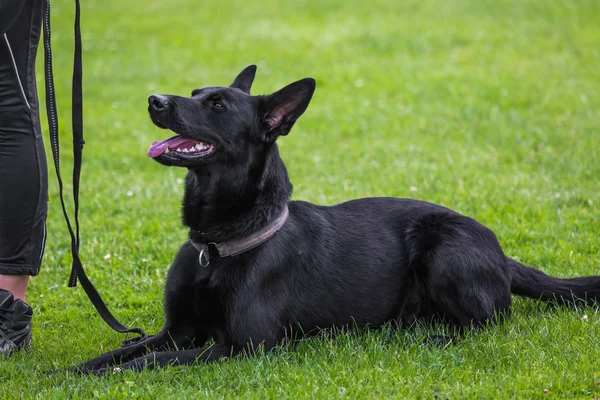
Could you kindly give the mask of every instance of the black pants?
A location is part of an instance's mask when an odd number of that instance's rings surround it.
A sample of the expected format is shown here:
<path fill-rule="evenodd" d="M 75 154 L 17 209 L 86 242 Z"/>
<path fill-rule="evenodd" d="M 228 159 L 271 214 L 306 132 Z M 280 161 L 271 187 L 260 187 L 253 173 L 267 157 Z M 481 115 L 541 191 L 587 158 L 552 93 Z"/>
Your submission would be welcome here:
<path fill-rule="evenodd" d="M 45 227 L 47 211 L 47 166 L 41 131 L 35 73 L 35 64 L 37 49 L 40 37 L 44 4 L 44 0 L 0 0 L 0 274 L 19 275 L 38 275 L 45 243 L 46 231 Z"/>

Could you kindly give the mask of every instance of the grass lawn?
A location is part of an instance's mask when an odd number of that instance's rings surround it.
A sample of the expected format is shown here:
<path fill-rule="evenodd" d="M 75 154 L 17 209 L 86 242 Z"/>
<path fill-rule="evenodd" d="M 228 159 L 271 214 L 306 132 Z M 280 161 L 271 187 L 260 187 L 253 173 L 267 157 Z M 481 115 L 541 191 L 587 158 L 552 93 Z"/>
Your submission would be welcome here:
<path fill-rule="evenodd" d="M 600 274 L 600 2 L 593 0 L 415 0 L 161 1 L 83 0 L 84 82 L 86 142 L 81 192 L 82 258 L 90 276 L 116 316 L 153 334 L 162 327 L 162 290 L 167 270 L 186 233 L 178 217 L 185 170 L 163 167 L 144 155 L 150 143 L 169 135 L 150 124 L 145 103 L 149 93 L 188 93 L 205 85 L 228 85 L 243 67 L 254 62 L 259 66 L 253 94 L 270 92 L 307 75 L 317 79 L 317 91 L 309 109 L 289 135 L 278 142 L 295 187 L 294 198 L 328 205 L 363 196 L 411 197 L 445 205 L 477 219 L 495 231 L 507 255 L 561 277 Z M 419 345 L 433 328 L 342 334 L 333 339 L 315 338 L 294 343 L 267 355 L 193 367 L 96 377 L 41 374 L 45 369 L 71 366 L 118 346 L 123 338 L 100 320 L 80 287 L 75 290 L 65 287 L 70 267 L 70 246 L 58 199 L 54 171 L 51 165 L 49 235 L 41 274 L 31 282 L 28 300 L 34 308 L 33 348 L 0 361 L 0 398 L 277 398 L 600 398 L 600 307 L 572 309 L 553 308 L 532 300 L 515 298 L 513 315 L 504 323 L 467 336 L 445 349 Z M 53 0 L 53 37 L 56 81 L 63 140 L 63 176 L 70 176 L 70 96 L 73 1 Z M 38 84 L 43 96 L 40 53 Z"/>

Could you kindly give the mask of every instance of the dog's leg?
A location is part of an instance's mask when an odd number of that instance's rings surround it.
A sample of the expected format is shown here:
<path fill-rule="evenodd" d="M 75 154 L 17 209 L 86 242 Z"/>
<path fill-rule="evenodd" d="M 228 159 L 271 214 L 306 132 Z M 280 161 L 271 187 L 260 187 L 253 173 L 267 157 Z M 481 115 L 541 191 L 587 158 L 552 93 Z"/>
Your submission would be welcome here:
<path fill-rule="evenodd" d="M 164 330 L 156 335 L 148 337 L 144 340 L 134 344 L 107 352 L 78 366 L 73 368 L 74 371 L 85 373 L 104 368 L 110 365 L 117 365 L 140 356 L 148 352 L 167 344 L 169 339 L 168 332 Z"/>
<path fill-rule="evenodd" d="M 156 350 L 165 351 L 174 348 L 182 347 L 189 344 L 193 345 L 194 340 L 180 335 L 176 335 L 166 329 L 164 329 L 156 335 L 151 336 L 140 342 L 105 353 L 74 368 L 76 372 L 89 373 L 104 369 L 111 366 L 117 366 L 121 364 L 137 358 L 145 354 Z M 201 340 L 203 344 L 205 339 Z"/>
<path fill-rule="evenodd" d="M 212 345 L 194 349 L 175 351 L 165 351 L 148 354 L 125 363 L 118 367 L 114 367 L 111 371 L 131 370 L 140 371 L 146 369 L 153 369 L 166 366 L 170 366 L 189 365 L 198 362 L 213 362 L 223 358 L 234 357 L 241 353 L 243 349 L 228 345 Z M 110 368 L 94 371 L 98 373 L 110 372 L 112 368 Z"/>
<path fill-rule="evenodd" d="M 218 344 L 192 349 L 177 351 L 160 351 L 140 357 L 134 359 L 121 365 L 119 370 L 133 370 L 140 371 L 144 369 L 153 369 L 166 366 L 178 366 L 206 362 L 213 362 L 223 358 L 231 358 L 243 354 L 253 354 L 259 349 L 266 352 L 275 348 L 278 342 L 274 337 L 266 340 L 258 341 L 251 340 L 247 343 L 243 345 Z M 98 370 L 97 373 L 101 373 L 110 371 L 110 366 L 108 369 Z"/>
<path fill-rule="evenodd" d="M 454 336 L 466 330 L 485 326 L 489 322 L 494 322 L 496 314 L 502 318 L 508 311 L 511 304 L 510 281 L 510 268 L 493 232 L 474 221 L 465 217 L 448 214 L 431 214 L 416 220 L 409 230 L 405 244 L 410 250 L 411 267 L 424 295 L 423 301 L 431 306 L 432 316 L 441 318 L 455 326 Z M 430 342 L 444 344 L 452 337 L 433 337 Z"/>

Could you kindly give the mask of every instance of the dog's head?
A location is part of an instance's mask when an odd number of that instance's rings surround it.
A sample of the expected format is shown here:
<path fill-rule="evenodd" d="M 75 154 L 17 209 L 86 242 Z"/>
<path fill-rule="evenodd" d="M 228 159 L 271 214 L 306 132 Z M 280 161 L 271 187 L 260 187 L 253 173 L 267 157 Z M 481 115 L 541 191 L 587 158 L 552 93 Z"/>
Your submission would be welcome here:
<path fill-rule="evenodd" d="M 244 69 L 229 87 L 210 86 L 194 90 L 189 98 L 172 95 L 152 95 L 148 98 L 150 119 L 160 128 L 173 130 L 177 135 L 159 142 L 153 142 L 148 151 L 148 156 L 165 165 L 198 168 L 213 164 L 225 164 L 233 162 L 258 146 L 265 146 L 275 141 L 279 136 L 287 135 L 295 122 L 307 108 L 315 89 L 315 80 L 309 77 L 293 83 L 270 95 L 256 96 L 250 95 L 250 89 L 256 73 L 256 66 L 252 65 Z"/>

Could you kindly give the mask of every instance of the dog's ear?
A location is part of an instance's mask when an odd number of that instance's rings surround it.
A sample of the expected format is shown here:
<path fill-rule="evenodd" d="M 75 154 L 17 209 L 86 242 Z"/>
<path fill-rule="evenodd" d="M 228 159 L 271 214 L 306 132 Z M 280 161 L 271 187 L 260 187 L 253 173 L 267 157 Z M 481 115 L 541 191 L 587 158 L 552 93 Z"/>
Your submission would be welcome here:
<path fill-rule="evenodd" d="M 233 82 L 230 87 L 239 89 L 248 94 L 250 94 L 250 90 L 256 73 L 256 69 L 257 69 L 256 65 L 250 65 L 240 72 Z"/>
<path fill-rule="evenodd" d="M 306 78 L 293 83 L 270 95 L 262 97 L 261 108 L 263 130 L 266 141 L 274 141 L 279 136 L 287 135 L 296 121 L 305 111 L 309 104 L 314 92 L 316 85 L 315 79 L 310 78 Z"/>

